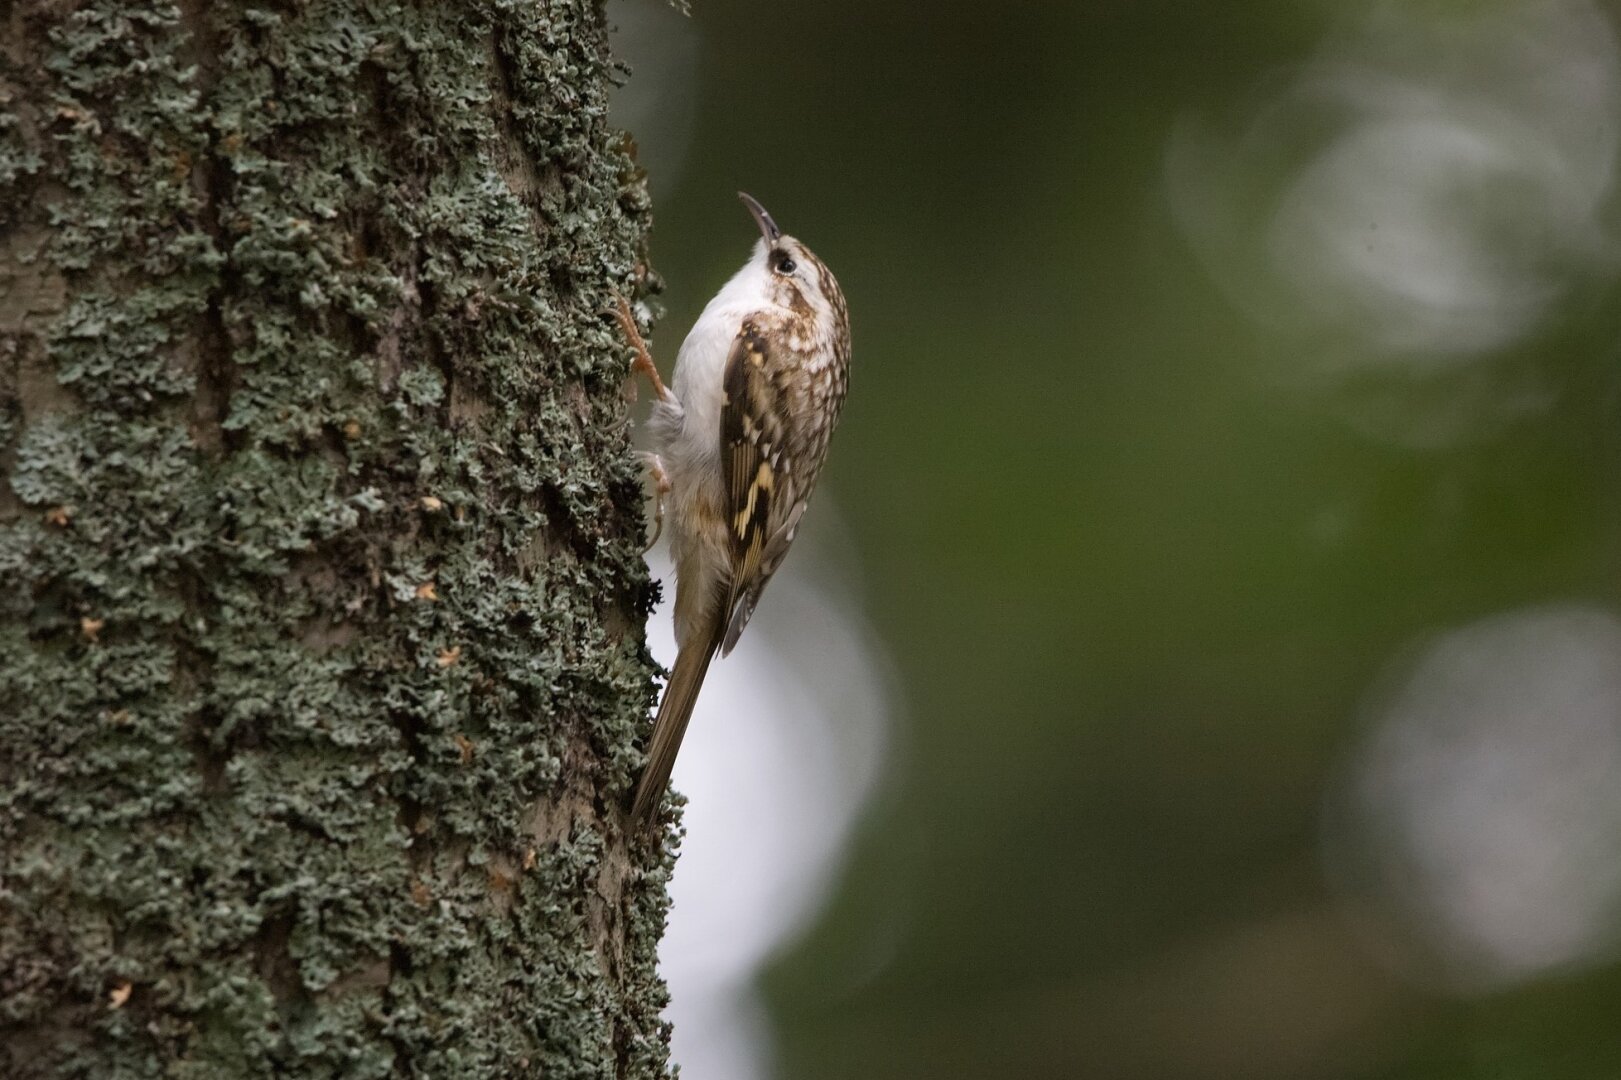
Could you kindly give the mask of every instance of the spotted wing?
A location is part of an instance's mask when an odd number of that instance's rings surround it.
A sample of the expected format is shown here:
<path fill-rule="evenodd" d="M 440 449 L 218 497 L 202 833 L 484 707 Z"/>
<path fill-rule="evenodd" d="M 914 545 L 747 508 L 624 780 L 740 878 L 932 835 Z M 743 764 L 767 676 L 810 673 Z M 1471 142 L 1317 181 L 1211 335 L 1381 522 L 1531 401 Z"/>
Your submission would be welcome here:
<path fill-rule="evenodd" d="M 732 583 L 722 655 L 730 653 L 752 614 L 763 588 L 782 560 L 804 508 L 800 476 L 795 471 L 803 439 L 796 423 L 793 395 L 783 376 L 791 369 L 786 357 L 773 356 L 770 340 L 753 321 L 746 321 L 734 342 L 725 373 L 726 402 L 721 419 L 721 445 L 732 559 Z"/>

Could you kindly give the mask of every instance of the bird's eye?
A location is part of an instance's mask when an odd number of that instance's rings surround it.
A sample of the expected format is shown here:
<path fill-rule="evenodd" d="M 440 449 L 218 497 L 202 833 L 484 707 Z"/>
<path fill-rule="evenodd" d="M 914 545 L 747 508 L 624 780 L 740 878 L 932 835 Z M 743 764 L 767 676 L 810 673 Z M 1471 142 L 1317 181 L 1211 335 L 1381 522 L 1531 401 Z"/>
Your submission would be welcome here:
<path fill-rule="evenodd" d="M 777 272 L 784 274 L 792 274 L 798 266 L 790 256 L 783 254 L 780 258 L 777 265 Z"/>

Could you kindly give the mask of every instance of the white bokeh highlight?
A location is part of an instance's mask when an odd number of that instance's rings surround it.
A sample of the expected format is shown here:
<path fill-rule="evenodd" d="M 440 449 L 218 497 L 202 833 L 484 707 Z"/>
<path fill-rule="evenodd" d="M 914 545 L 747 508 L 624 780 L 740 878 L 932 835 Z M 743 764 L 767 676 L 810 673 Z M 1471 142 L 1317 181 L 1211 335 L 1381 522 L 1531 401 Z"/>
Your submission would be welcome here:
<path fill-rule="evenodd" d="M 782 569 L 775 576 L 736 651 L 712 664 L 675 768 L 672 785 L 688 799 L 684 815 L 685 837 L 671 888 L 673 907 L 659 963 L 670 987 L 674 1059 L 685 1075 L 708 1080 L 764 1080 L 772 1074 L 771 1030 L 753 983 L 761 967 L 811 923 L 836 885 L 844 846 L 883 769 L 890 721 L 891 682 L 882 647 L 861 614 L 856 555 L 840 529 L 835 507 L 820 493 Z M 668 667 L 675 657 L 667 604 L 649 622 L 649 641 L 656 658 Z M 662 545 L 652 558 L 653 572 L 673 588 Z"/>
<path fill-rule="evenodd" d="M 1378 952 L 1419 981 L 1465 991 L 1496 990 L 1538 977 L 1587 967 L 1613 956 L 1621 930 L 1621 619 L 1603 607 L 1573 604 L 1514 612 L 1447 633 L 1431 643 L 1374 708 L 1372 726 L 1352 755 L 1330 807 L 1326 849 L 1331 876 Z"/>
<path fill-rule="evenodd" d="M 1278 377 L 1322 396 L 1362 389 L 1374 377 L 1413 397 L 1405 404 L 1385 396 L 1355 421 L 1377 435 L 1411 445 L 1441 445 L 1477 436 L 1553 402 L 1558 380 L 1533 371 L 1525 356 L 1585 289 L 1615 277 L 1621 251 L 1611 230 L 1621 136 L 1621 54 L 1611 22 L 1593 0 L 1490 0 L 1470 5 L 1363 5 L 1305 61 L 1230 118 L 1192 111 L 1175 126 L 1166 148 L 1166 192 L 1176 220 L 1216 283 L 1254 322 L 1279 338 Z M 1421 403 L 1415 389 L 1426 381 L 1442 383 Z"/>

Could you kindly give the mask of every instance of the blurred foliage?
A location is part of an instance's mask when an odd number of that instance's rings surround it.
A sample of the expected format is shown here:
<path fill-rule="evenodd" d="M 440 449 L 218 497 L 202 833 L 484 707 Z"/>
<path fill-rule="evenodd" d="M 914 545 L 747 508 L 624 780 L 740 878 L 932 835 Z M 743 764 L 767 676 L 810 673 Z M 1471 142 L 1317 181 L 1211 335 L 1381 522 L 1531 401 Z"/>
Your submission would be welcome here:
<path fill-rule="evenodd" d="M 1527 344 L 1553 389 L 1545 406 L 1472 437 L 1421 447 L 1368 434 L 1331 395 L 1292 392 L 1268 374 L 1289 345 L 1229 301 L 1178 225 L 1164 183 L 1167 139 L 1189 110 L 1243 107 L 1372 6 L 1276 2 L 1001 5 L 835 0 L 806 4 L 703 0 L 696 132 L 679 185 L 659 201 L 654 261 L 670 284 L 665 355 L 740 252 L 747 231 L 729 193 L 745 187 L 834 266 L 851 301 L 856 349 L 853 391 L 825 482 L 849 518 L 864 554 L 868 611 L 891 646 L 903 680 L 905 732 L 890 788 L 865 825 L 839 895 L 821 925 L 777 964 L 768 979 L 784 1077 L 1610 1077 L 1621 1073 L 1620 975 L 1613 966 L 1489 994 L 1458 995 L 1398 979 L 1330 894 L 1321 870 L 1320 817 L 1370 691 L 1392 660 L 1435 631 L 1509 608 L 1569 597 L 1617 601 L 1617 310 L 1612 279 L 1601 273 L 1540 325 Z M 1371 394 L 1372 408 L 1403 393 L 1398 381 Z M 1443 18 L 1483 4 L 1429 4 Z"/>

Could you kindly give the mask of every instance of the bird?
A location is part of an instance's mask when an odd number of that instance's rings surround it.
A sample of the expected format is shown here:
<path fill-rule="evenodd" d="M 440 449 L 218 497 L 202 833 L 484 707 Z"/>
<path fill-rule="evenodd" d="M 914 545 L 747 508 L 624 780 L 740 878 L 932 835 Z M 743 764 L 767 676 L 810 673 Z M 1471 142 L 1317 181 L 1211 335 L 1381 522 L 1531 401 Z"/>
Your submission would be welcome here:
<path fill-rule="evenodd" d="M 657 396 L 647 423 L 654 448 L 648 460 L 659 490 L 656 517 L 663 528 L 666 495 L 676 587 L 674 618 L 678 653 L 657 712 L 646 763 L 635 790 L 630 816 L 641 828 L 652 826 L 702 684 L 717 651 L 723 658 L 733 650 L 793 541 L 820 474 L 847 394 L 851 347 L 848 306 L 833 273 L 804 243 L 784 233 L 756 198 L 738 192 L 760 233 L 747 261 L 707 304 L 679 349 L 671 387 L 662 382 L 628 304 L 620 297 L 618 317 L 636 354 L 632 368 L 647 376 Z"/>

